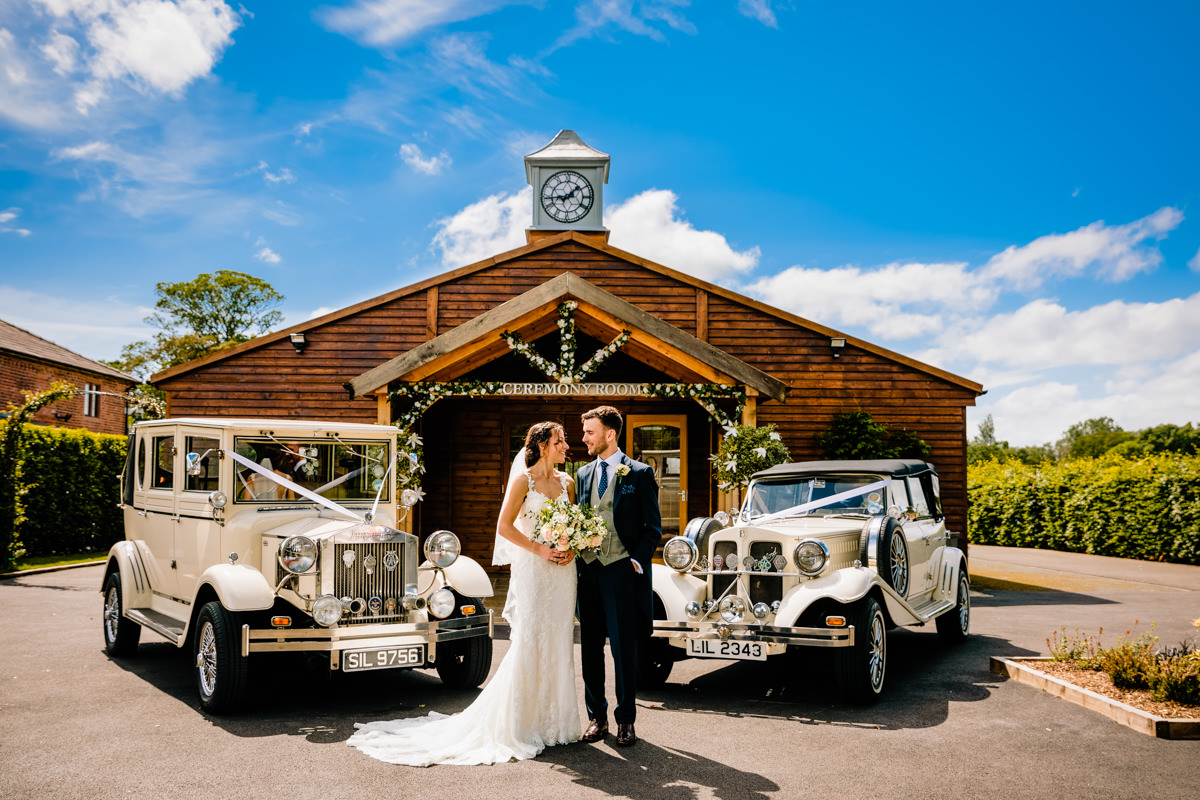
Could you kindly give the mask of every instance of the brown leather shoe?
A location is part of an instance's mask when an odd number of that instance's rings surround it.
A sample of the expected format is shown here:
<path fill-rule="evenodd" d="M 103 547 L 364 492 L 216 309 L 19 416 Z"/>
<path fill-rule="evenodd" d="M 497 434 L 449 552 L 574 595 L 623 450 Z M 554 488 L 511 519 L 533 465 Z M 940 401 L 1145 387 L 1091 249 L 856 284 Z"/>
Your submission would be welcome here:
<path fill-rule="evenodd" d="M 583 742 L 590 743 L 594 743 L 603 740 L 605 736 L 609 733 L 609 727 L 607 721 L 590 720 L 589 724 L 581 738 Z"/>
<path fill-rule="evenodd" d="M 623 747 L 631 746 L 637 742 L 637 738 L 633 723 L 618 723 L 618 730 L 616 742 L 617 745 Z"/>

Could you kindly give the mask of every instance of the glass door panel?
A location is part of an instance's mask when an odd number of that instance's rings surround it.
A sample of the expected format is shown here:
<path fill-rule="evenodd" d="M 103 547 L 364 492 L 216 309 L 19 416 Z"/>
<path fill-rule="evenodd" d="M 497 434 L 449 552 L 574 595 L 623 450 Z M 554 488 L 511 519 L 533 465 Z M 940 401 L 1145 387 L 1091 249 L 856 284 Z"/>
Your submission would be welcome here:
<path fill-rule="evenodd" d="M 677 535 L 684 529 L 687 516 L 687 472 L 686 415 L 649 416 L 645 415 L 628 415 L 625 420 L 626 434 L 625 452 L 631 457 L 652 467 L 659 490 L 659 501 L 662 519 L 662 531 L 665 538 Z"/>

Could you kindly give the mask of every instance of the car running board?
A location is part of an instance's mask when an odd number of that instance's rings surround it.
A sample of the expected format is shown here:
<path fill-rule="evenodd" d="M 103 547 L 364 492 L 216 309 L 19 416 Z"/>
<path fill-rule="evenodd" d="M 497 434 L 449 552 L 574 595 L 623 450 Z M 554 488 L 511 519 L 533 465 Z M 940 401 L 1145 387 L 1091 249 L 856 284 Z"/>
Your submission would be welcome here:
<path fill-rule="evenodd" d="M 150 629 L 178 645 L 184 634 L 185 626 L 177 620 L 150 608 L 126 609 L 125 616 L 142 626 Z"/>
<path fill-rule="evenodd" d="M 889 607 L 889 611 L 894 621 L 900 624 L 925 623 L 937 616 L 955 607 L 956 600 L 932 597 L 915 606 L 911 605 L 893 589 L 885 584 L 881 584 Z M 896 619 L 897 611 L 902 611 L 912 617 L 912 623 L 907 623 Z"/>

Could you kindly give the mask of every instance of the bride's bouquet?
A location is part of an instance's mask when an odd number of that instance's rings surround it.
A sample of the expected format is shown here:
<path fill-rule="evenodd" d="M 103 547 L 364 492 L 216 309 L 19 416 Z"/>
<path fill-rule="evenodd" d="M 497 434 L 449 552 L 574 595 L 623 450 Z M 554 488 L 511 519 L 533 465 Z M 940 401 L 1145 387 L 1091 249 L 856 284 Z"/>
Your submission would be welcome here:
<path fill-rule="evenodd" d="M 566 496 L 547 501 L 538 514 L 535 525 L 533 541 L 548 545 L 561 551 L 573 551 L 577 553 L 598 550 L 607 534 L 607 527 L 604 521 L 591 506 L 573 504 Z"/>

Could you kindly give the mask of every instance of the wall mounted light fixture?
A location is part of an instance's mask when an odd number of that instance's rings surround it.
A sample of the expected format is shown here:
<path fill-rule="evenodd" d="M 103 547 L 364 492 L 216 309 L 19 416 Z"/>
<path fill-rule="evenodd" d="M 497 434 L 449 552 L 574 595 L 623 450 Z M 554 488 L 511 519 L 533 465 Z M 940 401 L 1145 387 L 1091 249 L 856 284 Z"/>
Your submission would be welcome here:
<path fill-rule="evenodd" d="M 838 358 L 846 345 L 846 339 L 840 337 L 830 338 L 830 346 L 833 352 L 833 357 Z"/>
<path fill-rule="evenodd" d="M 297 353 L 302 353 L 307 345 L 306 337 L 305 333 L 293 333 L 288 335 L 291 343 Z"/>

